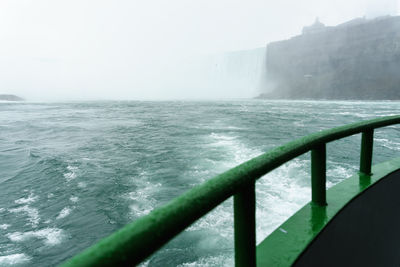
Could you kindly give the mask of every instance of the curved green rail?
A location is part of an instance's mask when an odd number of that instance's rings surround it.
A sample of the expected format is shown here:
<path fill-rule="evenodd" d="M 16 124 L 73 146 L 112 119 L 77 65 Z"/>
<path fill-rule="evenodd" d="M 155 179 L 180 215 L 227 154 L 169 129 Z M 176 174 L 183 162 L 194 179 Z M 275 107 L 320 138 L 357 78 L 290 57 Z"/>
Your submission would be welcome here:
<path fill-rule="evenodd" d="M 132 265 L 138 264 L 190 225 L 230 197 L 234 195 L 234 213 L 235 259 L 236 266 L 256 266 L 255 203 L 255 181 L 272 170 L 292 159 L 311 150 L 311 157 L 312 203 L 321 206 L 326 205 L 326 143 L 362 132 L 360 163 L 360 173 L 370 174 L 371 168 L 374 129 L 400 123 L 400 116 L 393 116 L 360 122 L 315 133 L 288 143 L 250 160 L 215 177 L 176 198 L 166 205 L 154 210 L 149 214 L 129 224 L 68 261 L 62 266 L 109 266 Z"/>

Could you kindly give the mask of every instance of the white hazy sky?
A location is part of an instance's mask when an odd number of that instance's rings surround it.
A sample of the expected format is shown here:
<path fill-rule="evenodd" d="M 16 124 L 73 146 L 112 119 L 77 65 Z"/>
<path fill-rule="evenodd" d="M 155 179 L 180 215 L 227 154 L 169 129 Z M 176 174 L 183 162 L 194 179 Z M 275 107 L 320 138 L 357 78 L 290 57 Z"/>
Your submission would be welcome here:
<path fill-rule="evenodd" d="M 303 26 L 311 24 L 317 16 L 325 25 L 335 25 L 357 17 L 366 16 L 371 17 L 388 14 L 397 15 L 399 0 L 304 0 L 300 1 L 220 0 L 142 0 L 0 0 L 0 93 L 10 93 L 17 94 L 32 100 L 93 99 L 149 99 L 213 97 L 213 94 L 205 89 L 200 93 L 198 89 L 174 87 L 169 75 L 179 68 L 178 58 L 187 58 L 205 54 L 262 47 L 271 41 L 283 39 L 299 34 Z M 227 93 L 226 97 L 233 97 Z"/>

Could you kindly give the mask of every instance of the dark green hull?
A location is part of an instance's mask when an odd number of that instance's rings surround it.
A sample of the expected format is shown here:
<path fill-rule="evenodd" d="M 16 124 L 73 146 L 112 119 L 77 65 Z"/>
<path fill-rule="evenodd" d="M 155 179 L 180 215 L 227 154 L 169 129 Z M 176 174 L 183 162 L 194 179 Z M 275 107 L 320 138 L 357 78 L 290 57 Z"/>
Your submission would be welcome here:
<path fill-rule="evenodd" d="M 396 245 L 400 237 L 400 214 L 397 210 L 400 206 L 400 158 L 391 161 L 374 166 L 372 175 L 355 175 L 339 184 L 327 190 L 327 206 L 320 206 L 310 203 L 306 205 L 257 246 L 257 266 L 392 266 L 400 266 L 400 246 Z"/>

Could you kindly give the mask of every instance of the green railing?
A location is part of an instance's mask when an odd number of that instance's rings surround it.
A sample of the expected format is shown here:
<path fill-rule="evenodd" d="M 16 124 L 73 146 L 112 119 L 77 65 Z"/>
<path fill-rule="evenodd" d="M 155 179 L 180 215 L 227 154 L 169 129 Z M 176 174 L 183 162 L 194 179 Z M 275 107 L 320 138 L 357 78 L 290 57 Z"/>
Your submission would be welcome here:
<path fill-rule="evenodd" d="M 66 262 L 63 266 L 109 266 L 132 265 L 140 263 L 166 243 L 193 223 L 230 197 L 234 196 L 234 232 L 235 262 L 236 266 L 256 266 L 255 195 L 255 184 L 256 180 L 288 161 L 311 150 L 311 160 L 312 202 L 317 205 L 326 206 L 326 143 L 362 132 L 360 163 L 360 172 L 370 175 L 371 169 L 373 146 L 373 135 L 374 129 L 400 123 L 400 116 L 392 116 L 352 124 L 318 132 L 291 142 L 250 160 L 213 178 L 171 201 L 170 203 L 153 211 L 149 214 L 124 227 L 73 258 Z"/>

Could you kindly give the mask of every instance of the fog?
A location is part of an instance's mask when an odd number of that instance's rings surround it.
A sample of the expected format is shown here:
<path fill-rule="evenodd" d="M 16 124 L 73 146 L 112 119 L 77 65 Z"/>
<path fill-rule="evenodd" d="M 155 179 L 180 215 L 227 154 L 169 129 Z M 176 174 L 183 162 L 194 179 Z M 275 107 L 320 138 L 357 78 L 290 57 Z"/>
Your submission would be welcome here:
<path fill-rule="evenodd" d="M 72 0 L 66 1 L 44 0 L 1 0 L 0 5 L 0 93 L 16 94 L 33 101 L 52 100 L 155 99 L 210 99 L 255 97 L 257 89 L 255 85 L 244 90 L 244 85 L 234 87 L 239 83 L 225 83 L 230 77 L 222 79 L 208 66 L 220 66 L 219 59 L 231 51 L 239 51 L 265 47 L 268 42 L 289 38 L 300 33 L 303 26 L 312 24 L 317 16 L 325 25 L 335 25 L 357 17 L 371 18 L 383 15 L 398 15 L 398 0 L 351 1 L 346 0 L 326 1 L 315 0 L 295 1 L 265 1 L 205 0 L 199 1 L 177 0 L 163 1 L 159 0 L 139 1 Z M 243 60 L 229 60 L 242 65 Z"/>

